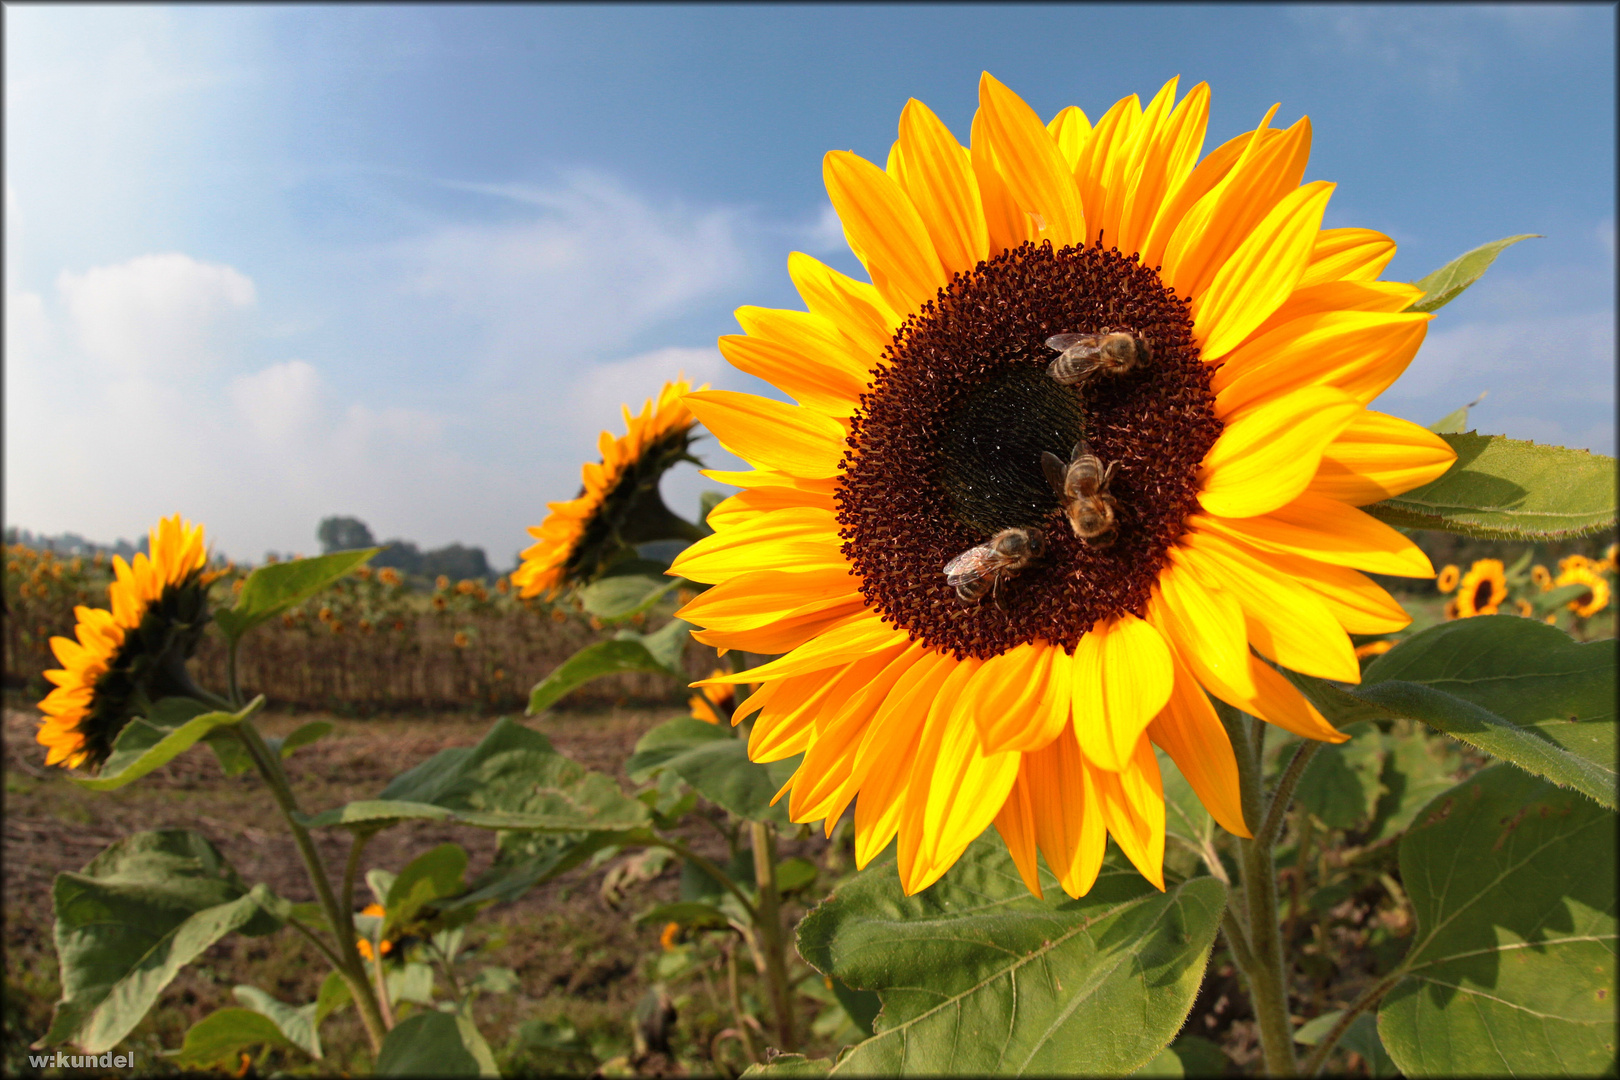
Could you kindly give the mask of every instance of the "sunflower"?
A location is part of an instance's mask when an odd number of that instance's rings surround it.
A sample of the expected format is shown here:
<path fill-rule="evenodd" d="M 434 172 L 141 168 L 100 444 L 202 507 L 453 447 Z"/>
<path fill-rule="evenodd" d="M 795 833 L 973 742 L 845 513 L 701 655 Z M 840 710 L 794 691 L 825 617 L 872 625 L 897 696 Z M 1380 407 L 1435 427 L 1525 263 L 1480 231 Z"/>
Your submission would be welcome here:
<path fill-rule="evenodd" d="M 206 589 L 215 575 L 208 574 L 203 526 L 187 523 L 178 514 L 154 526 L 149 535 L 149 554 L 136 553 L 131 564 L 118 555 L 112 559 L 115 580 L 108 585 L 109 609 L 76 606 L 75 639 L 52 637 L 50 646 L 63 667 L 43 673 L 57 687 L 37 706 L 45 716 L 36 739 L 48 748 L 47 764 L 97 767 L 109 756 L 113 743 L 129 720 L 163 697 L 187 694 L 193 687 L 183 665 L 196 648 L 208 620 Z"/>
<path fill-rule="evenodd" d="M 1584 585 L 1587 591 L 1568 603 L 1567 607 L 1579 617 L 1586 618 L 1604 609 L 1609 602 L 1610 590 L 1608 583 L 1591 565 L 1573 564 L 1563 569 L 1554 582 L 1555 587 L 1576 584 Z"/>
<path fill-rule="evenodd" d="M 680 460 L 696 461 L 688 452 L 694 419 L 684 400 L 691 387 L 683 378 L 664 386 L 656 402 L 647 399 L 641 414 L 632 416 L 628 406 L 623 407 L 627 434 L 616 438 L 606 430 L 598 438 L 601 461 L 583 465 L 581 491 L 572 501 L 548 503 L 551 512 L 543 523 L 527 531 L 539 541 L 522 552 L 522 564 L 512 575 L 512 583 L 520 587 L 520 597 L 554 596 L 566 586 L 590 581 L 629 545 L 668 537 L 695 539 L 704 532 L 668 510 L 659 496 L 658 481 L 667 469 Z"/>
<path fill-rule="evenodd" d="M 1436 580 L 1436 590 L 1443 594 L 1449 593 L 1456 588 L 1460 578 L 1460 570 L 1458 566 L 1452 564 L 1448 564 L 1440 570 Z"/>
<path fill-rule="evenodd" d="M 356 943 L 358 952 L 366 961 L 371 961 L 374 956 L 372 944 L 367 938 L 357 938 Z M 360 915 L 381 918 L 387 914 L 382 904 L 372 903 L 362 910 Z M 381 941 L 377 952 L 385 956 L 393 951 L 393 941 L 384 937 Z"/>
<path fill-rule="evenodd" d="M 1474 562 L 1459 584 L 1457 595 L 1457 618 L 1464 618 L 1480 615 L 1495 614 L 1508 594 L 1503 561 L 1495 559 L 1482 559 Z"/>
<path fill-rule="evenodd" d="M 1547 591 L 1551 588 L 1552 576 L 1544 565 L 1537 564 L 1532 568 L 1531 575 L 1532 582 L 1542 591 Z"/>
<path fill-rule="evenodd" d="M 735 688 L 725 683 L 712 683 L 702 687 L 698 693 L 692 695 L 689 700 L 690 714 L 693 718 L 712 724 L 718 725 L 728 720 L 735 708 Z M 711 674 L 711 679 L 718 678 L 726 673 L 717 667 Z"/>
<path fill-rule="evenodd" d="M 755 761 L 805 756 L 786 788 L 792 820 L 836 822 L 853 801 L 858 865 L 864 866 L 898 836 L 898 870 L 908 894 L 929 886 L 993 822 L 1033 892 L 1039 851 L 1070 896 L 1090 890 L 1110 833 L 1146 878 L 1161 886 L 1165 814 L 1154 744 L 1169 754 L 1223 827 L 1246 836 L 1233 750 L 1206 692 L 1303 737 L 1345 740 L 1270 663 L 1353 684 L 1360 670 L 1347 633 L 1386 634 L 1409 624 L 1402 608 L 1360 571 L 1432 578 L 1430 561 L 1402 535 L 1357 509 L 1439 477 L 1455 456 L 1434 433 L 1365 407 L 1415 356 L 1429 316 L 1405 312 L 1420 290 L 1376 280 L 1395 244 L 1375 231 L 1319 228 L 1332 184 L 1301 184 L 1311 137 L 1306 119 L 1281 132 L 1264 122 L 1199 160 L 1210 93 L 1201 83 L 1178 103 L 1173 79 L 1145 107 L 1129 96 L 1093 124 L 1073 106 L 1044 125 L 1021 99 L 986 73 L 967 149 L 917 100 L 907 103 L 886 169 L 839 151 L 823 162 L 829 194 L 870 285 L 795 253 L 788 269 L 809 311 L 738 310 L 744 334 L 719 339 L 729 362 L 778 385 L 798 406 L 737 393 L 695 392 L 691 411 L 753 471 L 705 474 L 744 489 L 709 514 L 716 533 L 685 550 L 670 572 L 715 586 L 680 610 L 711 646 L 786 656 L 703 684 L 763 683 L 733 717 L 756 715 L 748 747 Z M 1070 514 L 1046 476 L 1043 455 L 1057 456 L 1058 484 L 1090 468 L 1095 515 Z M 966 553 L 983 574 L 965 601 L 941 568 Z M 1047 367 L 1065 356 L 1101 369 L 1061 384 Z M 991 547 L 1005 530 L 1024 530 L 1020 542 Z"/>

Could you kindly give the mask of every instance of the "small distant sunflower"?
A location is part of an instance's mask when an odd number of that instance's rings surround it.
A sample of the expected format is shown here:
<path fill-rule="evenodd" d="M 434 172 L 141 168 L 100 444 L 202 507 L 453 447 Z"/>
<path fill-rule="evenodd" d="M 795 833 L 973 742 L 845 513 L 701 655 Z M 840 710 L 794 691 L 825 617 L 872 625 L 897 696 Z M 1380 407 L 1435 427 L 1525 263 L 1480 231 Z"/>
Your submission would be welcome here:
<path fill-rule="evenodd" d="M 371 942 L 365 938 L 358 938 L 356 942 L 357 948 L 361 956 L 368 961 L 373 960 L 374 954 Z M 381 918 L 386 915 L 386 911 L 380 904 L 372 903 L 362 910 L 361 915 Z M 394 943 L 389 939 L 383 938 L 377 951 L 386 956 L 393 951 Z"/>
<path fill-rule="evenodd" d="M 1531 581 L 1542 591 L 1547 591 L 1551 588 L 1552 577 L 1546 566 L 1538 564 L 1531 569 Z"/>
<path fill-rule="evenodd" d="M 1584 585 L 1587 591 L 1568 603 L 1567 607 L 1579 617 L 1586 618 L 1604 609 L 1609 602 L 1610 588 L 1606 579 L 1589 565 L 1571 564 L 1561 572 L 1554 582 L 1554 588 L 1575 584 Z"/>
<path fill-rule="evenodd" d="M 1457 595 L 1457 618 L 1464 618 L 1497 613 L 1500 604 L 1507 598 L 1507 587 L 1503 561 L 1495 559 L 1482 559 L 1474 562 L 1459 584 Z"/>
<path fill-rule="evenodd" d="M 1154 743 L 1173 758 L 1218 823 L 1245 836 L 1234 753 L 1206 693 L 1313 740 L 1345 740 L 1264 657 L 1302 673 L 1356 683 L 1360 670 L 1348 634 L 1387 634 L 1409 624 L 1403 609 L 1361 571 L 1432 578 L 1431 563 L 1406 537 L 1357 509 L 1439 477 L 1456 457 L 1438 435 L 1367 407 L 1412 361 L 1430 317 L 1407 311 L 1418 289 L 1377 279 L 1395 244 L 1369 229 L 1320 229 L 1332 183 L 1304 183 L 1310 123 L 1241 134 L 1200 161 L 1210 93 L 1202 83 L 1177 104 L 1173 79 L 1145 106 L 1128 96 L 1094 124 L 1072 106 L 1044 125 L 1022 100 L 986 73 L 966 149 L 920 101 L 907 103 L 887 168 L 838 151 L 823 160 L 829 196 L 871 285 L 795 252 L 788 269 L 809 311 L 737 310 L 745 334 L 719 339 L 732 365 L 769 380 L 800 404 L 711 390 L 687 398 L 698 419 L 754 471 L 706 475 L 745 489 L 710 512 L 715 533 L 686 549 L 670 572 L 715 586 L 680 610 L 706 644 L 785 657 L 704 683 L 762 683 L 733 719 L 756 714 L 748 751 L 759 762 L 805 754 L 789 785 L 791 819 L 833 825 L 853 802 L 858 866 L 898 839 L 898 872 L 908 894 L 929 886 L 993 822 L 1033 891 L 1039 850 L 1069 895 L 1091 889 L 1110 833 L 1144 876 L 1161 886 L 1165 814 Z M 1082 540 L 1043 470 L 1043 452 L 1067 461 L 1081 439 L 1112 474 L 1114 529 Z M 942 567 L 1008 529 L 1041 530 L 1027 565 L 1002 573 L 977 604 L 960 600 Z M 1054 335 L 1110 337 L 1124 370 L 1065 385 L 1048 374 Z"/>
<path fill-rule="evenodd" d="M 1515 600 L 1516 611 L 1522 617 L 1534 617 L 1534 607 L 1527 599 L 1520 598 Z"/>
<path fill-rule="evenodd" d="M 1460 568 L 1453 564 L 1448 564 L 1440 570 L 1436 580 L 1436 589 L 1443 594 L 1447 594 L 1457 587 L 1460 579 Z"/>
<path fill-rule="evenodd" d="M 583 483 L 577 496 L 570 501 L 549 503 L 550 514 L 541 525 L 527 529 L 537 542 L 522 552 L 523 564 L 510 576 L 523 597 L 555 595 L 568 585 L 587 583 L 628 545 L 673 537 L 695 540 L 703 531 L 666 509 L 657 486 L 664 472 L 678 461 L 695 461 L 688 452 L 695 420 L 684 400 L 691 386 L 683 379 L 665 384 L 656 402 L 648 398 L 638 416 L 623 406 L 627 434 L 618 438 L 606 430 L 599 437 L 600 462 L 587 462 L 582 469 Z"/>
<path fill-rule="evenodd" d="M 708 723 L 719 725 L 728 722 L 735 708 L 736 701 L 735 688 L 728 684 L 720 683 L 711 683 L 700 688 L 699 692 L 689 697 L 690 716 Z M 717 668 L 711 674 L 710 679 L 718 678 L 726 674 L 724 670 Z"/>
<path fill-rule="evenodd" d="M 43 673 L 57 687 L 38 704 L 44 718 L 36 739 L 48 748 L 47 764 L 97 768 L 107 758 L 117 737 L 129 720 L 163 697 L 185 695 L 193 689 L 184 664 L 195 650 L 208 621 L 207 588 L 211 580 L 202 526 L 187 523 L 178 514 L 154 526 L 149 535 L 149 554 L 137 553 L 129 564 L 120 555 L 113 558 L 114 581 L 107 586 L 110 610 L 76 606 L 76 640 L 53 636 L 51 646 L 63 668 Z"/>

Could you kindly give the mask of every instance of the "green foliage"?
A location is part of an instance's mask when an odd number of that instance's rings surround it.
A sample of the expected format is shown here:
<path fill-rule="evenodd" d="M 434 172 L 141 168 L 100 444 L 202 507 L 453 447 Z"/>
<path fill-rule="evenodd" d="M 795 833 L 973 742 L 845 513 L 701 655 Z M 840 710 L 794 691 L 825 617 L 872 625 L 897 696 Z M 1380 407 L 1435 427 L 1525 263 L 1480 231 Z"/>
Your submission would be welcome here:
<path fill-rule="evenodd" d="M 415 1013 L 399 1022 L 387 1035 L 374 1065 L 373 1076 L 424 1076 L 449 1077 L 497 1076 L 498 1072 L 489 1046 L 468 1018 L 435 1010 L 428 1010 Z"/>
<path fill-rule="evenodd" d="M 674 772 L 709 801 L 744 819 L 790 825 L 785 799 L 772 807 L 771 801 L 799 765 L 799 756 L 765 765 L 748 759 L 746 742 L 731 730 L 690 717 L 681 717 L 654 728 L 642 737 L 624 768 L 633 781 L 643 782 L 664 768 Z"/>
<path fill-rule="evenodd" d="M 1358 1014 L 1336 1043 L 1340 1049 L 1360 1054 L 1364 1060 L 1369 1075 L 1377 1080 L 1398 1076 L 1399 1072 L 1379 1039 L 1375 1020 L 1370 1013 Z M 1300 1027 L 1294 1034 L 1295 1043 L 1314 1047 L 1326 1036 L 1343 1015 L 1343 1010 L 1335 1010 L 1317 1017 Z"/>
<path fill-rule="evenodd" d="M 1481 538 L 1550 540 L 1589 535 L 1614 528 L 1616 521 L 1616 459 L 1582 450 L 1472 433 L 1442 434 L 1458 455 L 1457 460 L 1445 474 L 1421 487 L 1362 509 L 1394 527 L 1413 529 L 1433 529 Z"/>
<path fill-rule="evenodd" d="M 1216 1044 L 1198 1036 L 1183 1036 L 1162 1050 L 1147 1064 L 1130 1075 L 1143 1078 L 1222 1077 L 1226 1073 L 1227 1059 Z"/>
<path fill-rule="evenodd" d="M 1373 817 L 1383 790 L 1380 779 L 1385 751 L 1381 734 L 1373 724 L 1362 722 L 1340 730 L 1352 736 L 1349 742 L 1337 745 L 1326 744 L 1317 748 L 1300 780 L 1297 792 L 1298 803 L 1330 828 L 1353 829 Z"/>
<path fill-rule="evenodd" d="M 1468 417 L 1470 410 L 1485 398 L 1486 394 L 1482 393 L 1472 401 L 1447 414 L 1434 424 L 1430 426 L 1429 430 L 1438 434 L 1459 433 L 1467 430 Z"/>
<path fill-rule="evenodd" d="M 1400 979 L 1379 1007 L 1378 1030 L 1396 1063 L 1407 1076 L 1516 1075 L 1613 1075 L 1615 1068 L 1615 816 L 1537 778 L 1500 766 L 1484 771 L 1431 803 L 1401 841 L 1401 874 L 1419 927 Z"/>
<path fill-rule="evenodd" d="M 288 1005 L 276 999 L 264 991 L 250 985 L 239 985 L 233 989 L 233 994 L 242 1005 L 272 1020 L 285 1039 L 311 1057 L 318 1060 L 323 1057 L 318 1031 L 318 1003 L 314 1002 L 298 1007 Z"/>
<path fill-rule="evenodd" d="M 630 829 L 646 825 L 650 817 L 643 803 L 624 795 L 610 778 L 587 770 L 555 751 L 545 736 L 502 717 L 476 747 L 449 748 L 392 780 L 375 799 L 360 801 L 300 819 L 308 827 L 386 825 L 413 818 L 454 822 L 483 828 L 583 832 L 600 829 Z"/>
<path fill-rule="evenodd" d="M 234 1071 L 239 1053 L 254 1047 L 269 1045 L 290 1050 L 298 1048 L 283 1033 L 274 1020 L 258 1011 L 249 1008 L 227 1007 L 212 1012 L 187 1030 L 182 1047 L 169 1058 L 175 1066 L 190 1069 L 205 1069 L 228 1066 Z"/>
<path fill-rule="evenodd" d="M 416 920 L 424 908 L 437 900 L 453 896 L 463 891 L 463 878 L 467 864 L 467 853 L 459 844 L 445 843 L 421 854 L 405 867 L 387 888 L 383 905 L 386 913 L 380 933 L 383 938 L 393 937 L 396 931 Z"/>
<path fill-rule="evenodd" d="M 1160 894 L 1132 868 L 1108 864 L 1089 895 L 1071 901 L 1044 872 L 1045 900 L 1030 896 L 1000 840 L 981 836 L 936 885 L 911 898 L 903 895 L 892 859 L 884 858 L 843 886 L 799 925 L 799 954 L 820 970 L 854 987 L 876 991 L 884 1002 L 874 1037 L 854 1047 L 832 1069 L 854 1075 L 1046 1073 L 1112 1074 L 1130 1072 L 1152 1059 L 1177 1032 L 1193 1002 L 1226 898 L 1225 887 L 1211 877 L 1197 878 Z"/>
<path fill-rule="evenodd" d="M 672 922 L 688 929 L 725 929 L 729 924 L 728 916 L 712 905 L 696 901 L 681 901 L 673 903 L 657 905 L 637 918 L 637 924 L 659 926 Z"/>
<path fill-rule="evenodd" d="M 197 834 L 180 830 L 138 833 L 113 844 L 77 873 L 58 874 L 53 889 L 56 945 L 61 967 L 62 998 L 42 1047 L 73 1040 L 90 1054 L 111 1049 L 136 1026 L 180 968 L 232 931 L 262 936 L 281 925 L 269 910 L 277 903 L 263 884 L 249 890 L 209 841 Z"/>
<path fill-rule="evenodd" d="M 131 720 L 119 734 L 111 753 L 96 777 L 70 777 L 77 785 L 94 790 L 111 790 L 125 786 L 167 763 L 203 739 L 217 732 L 234 742 L 234 737 L 220 729 L 237 725 L 260 710 L 266 701 L 261 694 L 239 712 L 213 711 L 190 698 L 166 698 L 157 703 L 146 717 Z"/>
<path fill-rule="evenodd" d="M 1368 666 L 1359 687 L 1341 688 L 1322 680 L 1289 674 L 1330 721 L 1341 724 L 1358 720 L 1404 717 L 1419 721 L 1558 784 L 1574 788 L 1611 809 L 1616 807 L 1615 738 L 1615 640 L 1577 643 L 1555 628 L 1513 616 L 1481 616 L 1439 625 L 1409 638 Z"/>
<path fill-rule="evenodd" d="M 1504 249 L 1522 240 L 1539 236 L 1539 234 L 1520 234 L 1489 243 L 1465 253 L 1439 269 L 1412 283 L 1425 290 L 1423 295 L 1405 310 L 1421 312 L 1433 312 L 1453 300 L 1482 276 Z"/>
<path fill-rule="evenodd" d="M 1437 795 L 1453 786 L 1460 761 L 1450 742 L 1438 736 L 1430 736 L 1424 726 L 1406 721 L 1396 721 L 1396 728 L 1384 740 L 1387 751 L 1379 783 L 1384 791 L 1379 797 L 1369 838 L 1375 840 L 1395 836 L 1406 829 L 1422 807 Z"/>
<path fill-rule="evenodd" d="M 598 677 L 625 671 L 645 671 L 672 676 L 684 682 L 687 678 L 681 660 L 692 626 L 680 620 L 673 620 L 652 634 L 643 635 L 631 630 L 621 630 L 613 640 L 595 643 L 577 652 L 532 689 L 527 711 L 530 716 L 542 712 L 575 688 Z"/>
<path fill-rule="evenodd" d="M 249 630 L 312 596 L 366 562 L 381 549 L 373 547 L 356 550 L 335 552 L 317 557 L 261 566 L 248 575 L 234 607 L 214 613 L 214 620 L 230 642 L 236 642 Z"/>
<path fill-rule="evenodd" d="M 682 579 L 638 574 L 625 574 L 605 577 L 579 590 L 577 596 L 587 613 L 609 621 L 624 619 L 647 611 L 684 583 Z"/>
<path fill-rule="evenodd" d="M 811 1059 L 800 1053 L 778 1054 L 766 1064 L 752 1064 L 742 1073 L 742 1077 L 816 1077 L 828 1075 L 833 1067 L 833 1062 L 828 1059 Z"/>

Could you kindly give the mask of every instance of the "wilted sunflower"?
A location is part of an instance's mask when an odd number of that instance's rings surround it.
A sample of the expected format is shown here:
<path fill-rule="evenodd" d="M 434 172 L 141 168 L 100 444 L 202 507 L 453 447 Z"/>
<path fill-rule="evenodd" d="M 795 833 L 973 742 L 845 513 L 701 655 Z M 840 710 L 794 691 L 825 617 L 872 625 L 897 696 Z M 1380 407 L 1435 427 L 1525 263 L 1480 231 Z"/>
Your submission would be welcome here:
<path fill-rule="evenodd" d="M 588 582 L 628 545 L 666 538 L 696 539 L 703 531 L 666 509 L 657 485 L 664 472 L 680 460 L 695 461 L 688 452 L 694 419 L 684 400 L 691 386 L 683 379 L 665 384 L 656 402 L 648 398 L 641 413 L 633 416 L 627 406 L 622 407 L 627 431 L 621 438 L 603 430 L 597 441 L 602 460 L 583 465 L 581 492 L 571 501 L 548 503 L 551 512 L 542 524 L 527 531 L 539 541 L 522 552 L 523 563 L 511 576 L 522 597 L 553 596 L 567 585 Z"/>
<path fill-rule="evenodd" d="M 1436 590 L 1443 594 L 1449 593 L 1458 586 L 1460 578 L 1460 567 L 1449 563 L 1439 571 L 1436 581 Z"/>
<path fill-rule="evenodd" d="M 149 554 L 137 553 L 129 564 L 119 555 L 112 560 L 115 579 L 108 587 L 110 610 L 76 606 L 75 640 L 53 636 L 51 646 L 63 668 L 43 673 L 57 687 L 38 704 L 45 716 L 36 739 L 49 748 L 46 763 L 96 767 L 106 760 L 117 737 L 129 720 L 163 697 L 187 694 L 193 687 L 183 665 L 196 648 L 208 620 L 207 589 L 210 580 L 202 525 L 191 525 L 176 514 L 149 531 Z"/>
<path fill-rule="evenodd" d="M 1563 569 L 1553 583 L 1554 587 L 1576 584 L 1584 585 L 1587 591 L 1568 603 L 1567 607 L 1579 617 L 1586 618 L 1604 609 L 1609 602 L 1610 590 L 1608 583 L 1591 565 L 1572 564 Z"/>
<path fill-rule="evenodd" d="M 856 281 L 798 253 L 788 269 L 810 311 L 738 310 L 745 334 L 719 340 L 733 365 L 774 382 L 800 405 L 711 390 L 688 398 L 695 415 L 754 471 L 706 474 L 745 489 L 709 514 L 717 533 L 689 547 L 670 572 L 715 585 L 680 611 L 713 646 L 787 656 L 707 683 L 764 683 L 736 712 L 757 715 L 748 749 L 760 762 L 806 754 L 790 783 L 792 819 L 833 824 L 853 801 L 859 866 L 896 838 L 903 888 L 914 893 L 937 879 L 988 824 L 996 824 L 1032 891 L 1038 850 L 1071 896 L 1091 888 L 1110 832 L 1145 876 L 1160 884 L 1165 816 L 1154 743 L 1170 754 L 1219 823 L 1246 836 L 1232 748 L 1205 691 L 1290 731 L 1323 741 L 1345 739 L 1264 658 L 1311 675 L 1356 683 L 1360 670 L 1347 633 L 1386 634 L 1409 624 L 1403 609 L 1360 571 L 1431 577 L 1430 561 L 1399 533 L 1355 508 L 1432 481 L 1455 459 L 1444 441 L 1416 425 L 1365 408 L 1413 359 L 1430 317 L 1405 311 L 1421 290 L 1374 280 L 1395 251 L 1388 237 L 1363 229 L 1320 229 L 1331 183 L 1301 184 L 1311 137 L 1307 120 L 1279 132 L 1263 124 L 1199 160 L 1209 93 L 1202 83 L 1176 105 L 1174 79 L 1144 108 L 1131 96 L 1093 125 L 1072 106 L 1044 125 L 1023 101 L 986 73 L 967 149 L 917 100 L 907 103 L 886 169 L 839 151 L 823 162 L 830 199 L 873 284 Z M 1043 470 L 1043 453 L 1066 462 L 1082 438 L 1110 476 L 1113 530 L 1082 540 Z M 977 604 L 961 600 L 942 568 L 1008 529 L 1042 530 L 1039 554 L 999 575 Z M 1133 362 L 1067 386 L 1049 376 L 1054 335 L 1121 335 Z"/>
<path fill-rule="evenodd" d="M 1466 618 L 1478 615 L 1495 614 L 1508 594 L 1503 561 L 1495 559 L 1482 559 L 1474 562 L 1458 584 L 1456 618 Z"/>

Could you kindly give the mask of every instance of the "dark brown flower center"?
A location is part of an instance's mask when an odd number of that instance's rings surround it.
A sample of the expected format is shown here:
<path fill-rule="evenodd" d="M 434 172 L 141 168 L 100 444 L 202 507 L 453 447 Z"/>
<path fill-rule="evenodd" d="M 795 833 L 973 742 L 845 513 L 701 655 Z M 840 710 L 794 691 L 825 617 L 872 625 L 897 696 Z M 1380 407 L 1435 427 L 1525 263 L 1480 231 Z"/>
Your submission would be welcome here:
<path fill-rule="evenodd" d="M 1494 584 L 1490 578 L 1484 578 L 1476 586 L 1472 602 L 1473 607 L 1477 610 L 1487 606 L 1491 603 L 1494 592 Z"/>
<path fill-rule="evenodd" d="M 1200 362 L 1187 305 L 1136 259 L 1096 247 L 1057 249 L 1027 243 L 960 275 L 900 328 L 854 418 L 837 497 L 843 549 L 861 578 L 864 597 L 885 619 L 931 647 L 985 659 L 1037 638 L 1071 649 L 1094 623 L 1126 611 L 1141 615 L 1187 514 L 1196 509 L 1197 467 L 1220 432 L 1206 367 Z M 1116 526 L 1107 544 L 1079 539 L 1041 466 L 1043 451 L 1066 461 L 1082 436 L 1104 467 L 1118 462 L 1106 492 L 1114 499 Z M 1043 529 L 1046 550 L 1027 565 L 997 574 L 994 590 L 977 603 L 963 602 L 942 571 L 946 563 L 1009 528 Z M 1148 357 L 1123 374 L 1099 373 L 1077 386 L 1060 385 L 1046 371 L 1058 354 L 1044 343 L 1055 334 L 1126 332 L 1148 343 Z"/>

